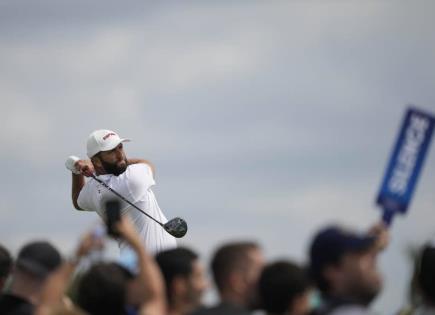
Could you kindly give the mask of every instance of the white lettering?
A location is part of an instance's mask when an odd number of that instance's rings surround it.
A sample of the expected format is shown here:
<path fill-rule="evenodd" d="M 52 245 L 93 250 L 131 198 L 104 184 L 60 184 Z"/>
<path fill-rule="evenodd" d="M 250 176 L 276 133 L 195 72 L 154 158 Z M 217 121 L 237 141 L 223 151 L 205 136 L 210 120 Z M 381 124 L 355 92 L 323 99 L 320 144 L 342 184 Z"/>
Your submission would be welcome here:
<path fill-rule="evenodd" d="M 417 158 L 421 145 L 424 140 L 426 131 L 429 126 L 429 121 L 427 118 L 413 114 L 410 119 L 410 124 L 405 133 L 405 140 L 403 145 L 400 149 L 398 157 L 398 162 L 393 172 L 393 174 L 388 184 L 389 189 L 394 193 L 401 195 L 405 193 L 410 178 L 415 167 Z"/>

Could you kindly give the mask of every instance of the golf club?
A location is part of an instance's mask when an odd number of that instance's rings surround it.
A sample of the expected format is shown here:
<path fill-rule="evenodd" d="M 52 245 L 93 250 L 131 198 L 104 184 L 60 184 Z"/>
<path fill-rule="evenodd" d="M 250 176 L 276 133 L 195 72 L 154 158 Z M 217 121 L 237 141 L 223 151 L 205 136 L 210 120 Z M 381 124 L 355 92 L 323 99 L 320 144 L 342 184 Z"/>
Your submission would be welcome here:
<path fill-rule="evenodd" d="M 177 217 L 170 220 L 164 224 L 154 218 L 135 205 L 120 194 L 114 190 L 101 180 L 97 178 L 93 173 L 91 177 L 110 191 L 136 209 L 154 221 L 165 229 L 168 233 L 177 238 L 181 238 L 186 234 L 188 229 L 186 221 L 181 218 Z"/>

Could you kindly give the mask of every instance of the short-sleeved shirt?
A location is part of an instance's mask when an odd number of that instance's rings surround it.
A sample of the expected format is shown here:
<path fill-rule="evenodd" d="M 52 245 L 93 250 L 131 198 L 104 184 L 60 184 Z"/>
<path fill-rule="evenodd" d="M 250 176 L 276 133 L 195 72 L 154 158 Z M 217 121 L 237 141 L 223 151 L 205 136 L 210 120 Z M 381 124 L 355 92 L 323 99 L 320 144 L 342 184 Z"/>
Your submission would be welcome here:
<path fill-rule="evenodd" d="M 152 171 L 149 165 L 143 163 L 133 164 L 128 166 L 124 173 L 117 176 L 110 174 L 100 175 L 98 178 L 131 202 L 157 220 L 163 223 L 168 222 L 159 206 L 151 188 L 155 183 Z M 121 203 L 121 215 L 128 215 L 132 220 L 147 250 L 153 254 L 157 253 L 164 250 L 176 247 L 176 239 L 155 222 L 127 203 L 119 199 Z M 78 200 L 78 204 L 81 209 L 88 211 L 96 211 L 104 220 L 105 216 L 105 204 L 109 199 L 118 198 L 101 184 L 91 178 L 86 183 L 79 195 Z M 124 241 L 119 241 L 121 252 L 127 247 Z"/>

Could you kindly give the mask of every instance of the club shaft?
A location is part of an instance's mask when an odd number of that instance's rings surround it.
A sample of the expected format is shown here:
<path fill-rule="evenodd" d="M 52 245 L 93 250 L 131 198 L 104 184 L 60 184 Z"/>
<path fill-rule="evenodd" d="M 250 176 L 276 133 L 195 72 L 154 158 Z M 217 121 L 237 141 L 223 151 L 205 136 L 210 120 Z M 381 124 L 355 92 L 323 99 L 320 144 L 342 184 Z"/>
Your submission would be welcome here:
<path fill-rule="evenodd" d="M 148 214 L 144 211 L 128 200 L 101 180 L 96 177 L 96 176 L 92 174 L 91 177 L 106 188 L 107 189 L 124 201 L 154 221 L 163 227 L 164 225 L 160 222 Z"/>

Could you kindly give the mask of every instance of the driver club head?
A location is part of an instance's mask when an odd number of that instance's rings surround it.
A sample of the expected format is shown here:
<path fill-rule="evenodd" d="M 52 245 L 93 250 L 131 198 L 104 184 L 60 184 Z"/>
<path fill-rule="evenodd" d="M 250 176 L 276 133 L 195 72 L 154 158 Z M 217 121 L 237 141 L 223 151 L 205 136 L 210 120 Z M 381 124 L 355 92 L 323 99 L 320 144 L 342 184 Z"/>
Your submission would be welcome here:
<path fill-rule="evenodd" d="M 170 220 L 166 223 L 163 226 L 166 231 L 173 236 L 177 238 L 181 238 L 186 234 L 188 229 L 186 221 L 181 218 L 177 217 Z"/>

